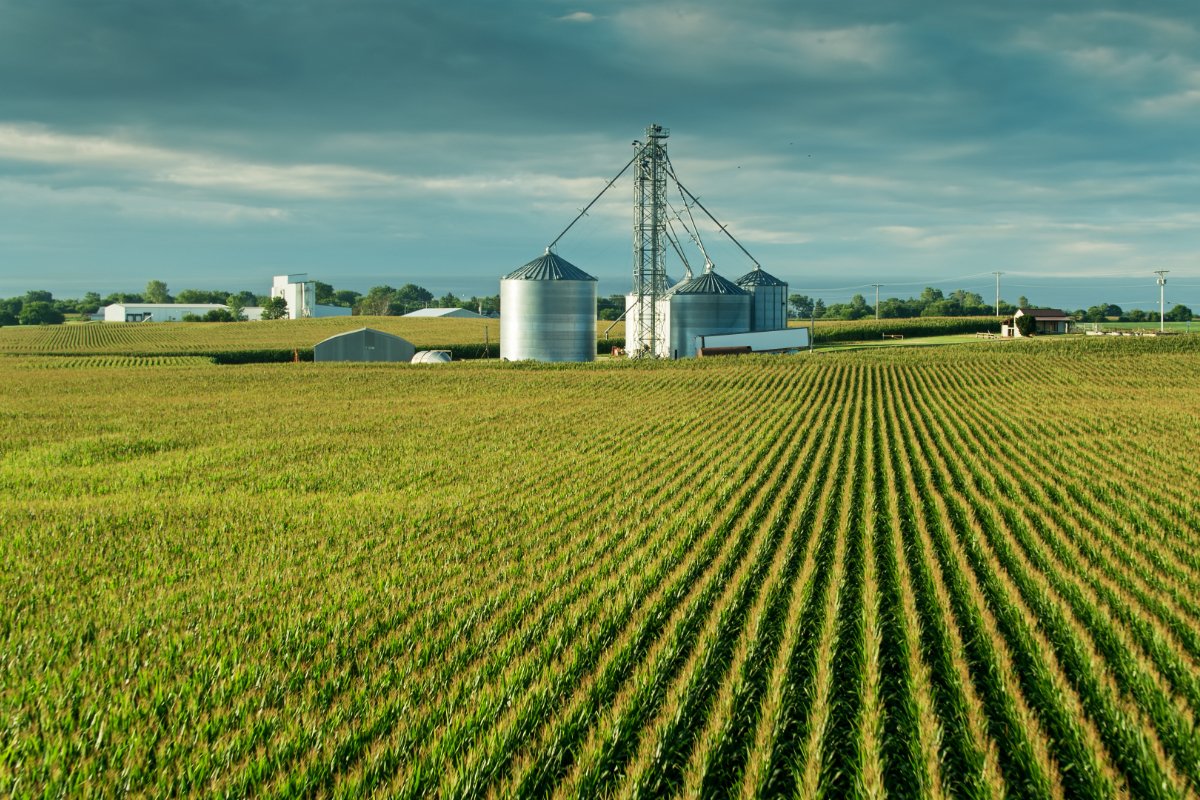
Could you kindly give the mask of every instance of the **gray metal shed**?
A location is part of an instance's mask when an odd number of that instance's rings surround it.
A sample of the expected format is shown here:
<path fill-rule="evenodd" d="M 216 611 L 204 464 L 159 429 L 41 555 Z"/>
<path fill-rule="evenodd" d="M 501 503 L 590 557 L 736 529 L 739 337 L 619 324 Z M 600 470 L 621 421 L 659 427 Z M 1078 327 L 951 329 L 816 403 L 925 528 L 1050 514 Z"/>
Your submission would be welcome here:
<path fill-rule="evenodd" d="M 415 352 L 415 346 L 403 338 L 388 333 L 368 328 L 361 328 L 332 336 L 314 346 L 314 361 L 319 362 L 350 361 L 355 362 L 410 362 Z"/>

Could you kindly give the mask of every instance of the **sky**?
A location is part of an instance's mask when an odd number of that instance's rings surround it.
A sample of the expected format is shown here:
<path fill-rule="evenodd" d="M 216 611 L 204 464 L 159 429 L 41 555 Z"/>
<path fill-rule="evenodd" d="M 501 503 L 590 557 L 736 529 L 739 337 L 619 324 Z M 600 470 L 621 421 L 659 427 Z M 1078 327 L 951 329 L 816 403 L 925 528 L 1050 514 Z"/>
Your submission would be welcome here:
<path fill-rule="evenodd" d="M 718 1 L 564 0 L 0 0 L 0 297 L 46 288 L 58 297 L 140 290 L 152 279 L 183 288 L 267 291 L 273 274 L 302 273 L 345 290 L 410 283 L 461 296 L 496 294 L 501 276 L 536 258 L 624 165 L 651 122 L 669 128 L 668 151 L 678 177 L 769 272 L 827 303 L 866 298 L 918 295 L 923 287 L 966 288 L 994 301 L 997 270 L 1004 299 L 1079 308 L 1102 302 L 1152 309 L 1159 301 L 1153 270 L 1169 269 L 1165 301 L 1200 308 L 1200 148 L 1200 5 L 1191 0 L 1005 0 Z M 556 244 L 556 253 L 597 277 L 603 295 L 628 291 L 632 273 L 633 182 L 626 175 Z M 718 272 L 734 279 L 753 265 L 713 224 L 698 227 Z"/>

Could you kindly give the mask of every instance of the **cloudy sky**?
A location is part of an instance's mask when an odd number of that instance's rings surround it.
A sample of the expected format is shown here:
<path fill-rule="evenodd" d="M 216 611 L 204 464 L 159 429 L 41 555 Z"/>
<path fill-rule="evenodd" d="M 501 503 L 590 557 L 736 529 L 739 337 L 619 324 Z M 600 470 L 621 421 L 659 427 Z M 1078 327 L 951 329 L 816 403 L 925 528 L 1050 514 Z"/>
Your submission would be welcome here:
<path fill-rule="evenodd" d="M 883 296 L 918 294 L 924 285 L 973 289 L 991 301 L 998 270 L 1005 298 L 1079 307 L 1102 301 L 1149 308 L 1159 301 L 1152 270 L 1169 269 L 1168 300 L 1200 308 L 1200 6 L 1193 1 L 931 0 L 779 1 L 473 0 L 0 0 L 0 297 L 44 287 L 59 296 L 139 290 L 152 278 L 182 288 L 268 289 L 271 274 L 300 271 L 344 289 L 413 282 L 462 295 L 496 293 L 498 277 L 537 256 L 632 155 L 631 143 L 653 122 L 670 128 L 669 153 L 680 178 L 768 270 L 802 291 L 837 302 L 880 282 Z M 631 270 L 632 185 L 620 181 L 556 247 L 559 254 L 600 278 L 602 294 L 627 291 Z M 751 263 L 704 224 L 700 231 L 720 272 L 735 278 Z"/>

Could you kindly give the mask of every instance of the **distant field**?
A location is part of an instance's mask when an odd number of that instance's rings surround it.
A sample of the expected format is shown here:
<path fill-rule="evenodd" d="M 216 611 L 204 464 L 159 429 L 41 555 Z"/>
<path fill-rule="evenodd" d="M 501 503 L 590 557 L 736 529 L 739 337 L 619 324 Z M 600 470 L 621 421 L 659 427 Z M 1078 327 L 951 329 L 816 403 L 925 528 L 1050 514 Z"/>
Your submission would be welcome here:
<path fill-rule="evenodd" d="M 397 317 L 339 317 L 331 318 L 234 323 L 95 323 L 75 325 L 0 328 L 0 353 L 53 355 L 104 354 L 131 355 L 246 350 L 310 348 L 330 335 L 367 326 L 404 337 L 420 347 L 484 342 L 485 333 L 494 344 L 499 338 L 499 320 L 409 319 Z"/>
<path fill-rule="evenodd" d="M 1200 483 L 1192 457 L 1200 448 L 1200 340 L 1185 336 L 1156 339 L 1086 337 L 678 362 L 539 365 L 475 362 L 443 367 L 370 364 L 255 364 L 230 370 L 196 358 L 0 356 L 0 795 L 527 797 L 1193 797 L 1200 793 Z M 334 328 L 301 324 L 316 336 Z"/>
<path fill-rule="evenodd" d="M 957 317 L 951 318 L 924 317 L 908 319 L 817 320 L 815 326 L 815 341 L 819 347 L 822 343 L 876 340 L 884 340 L 884 334 L 900 334 L 906 338 L 969 334 L 980 332 L 999 332 L 1000 320 L 994 317 Z M 793 327 L 810 327 L 809 320 L 792 320 L 789 324 Z"/>
<path fill-rule="evenodd" d="M 1112 322 L 1096 323 L 1101 330 L 1141 330 L 1158 332 L 1160 326 L 1158 321 L 1152 322 Z M 1200 321 L 1190 322 L 1164 322 L 1165 330 L 1175 332 L 1195 332 L 1200 333 Z M 1077 324 L 1077 330 L 1082 332 L 1093 328 L 1093 323 L 1081 322 Z"/>

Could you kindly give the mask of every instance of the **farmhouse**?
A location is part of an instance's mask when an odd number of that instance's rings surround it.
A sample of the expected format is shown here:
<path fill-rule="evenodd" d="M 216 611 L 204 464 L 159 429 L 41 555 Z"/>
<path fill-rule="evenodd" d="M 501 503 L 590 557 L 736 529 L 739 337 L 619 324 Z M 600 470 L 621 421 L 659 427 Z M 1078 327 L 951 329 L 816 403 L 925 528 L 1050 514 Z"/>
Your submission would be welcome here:
<path fill-rule="evenodd" d="M 1034 308 L 1019 308 L 1012 317 L 1004 321 L 1001 327 L 1001 335 L 1005 337 L 1022 337 L 1016 321 L 1022 317 L 1028 317 L 1034 320 L 1033 334 L 1037 335 L 1069 333 L 1073 319 L 1060 309 Z"/>

